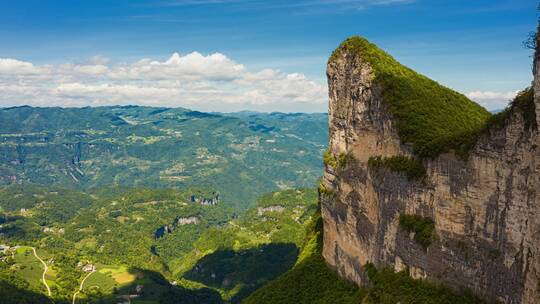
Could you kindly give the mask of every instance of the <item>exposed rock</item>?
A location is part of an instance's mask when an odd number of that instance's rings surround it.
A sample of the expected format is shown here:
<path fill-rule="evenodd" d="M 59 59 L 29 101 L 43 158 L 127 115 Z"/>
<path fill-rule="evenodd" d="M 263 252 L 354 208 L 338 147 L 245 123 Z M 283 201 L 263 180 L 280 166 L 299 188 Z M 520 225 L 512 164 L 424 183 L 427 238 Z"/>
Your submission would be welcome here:
<path fill-rule="evenodd" d="M 508 303 L 540 303 L 540 135 L 536 128 L 526 128 L 523 114 L 513 109 L 502 126 L 488 130 L 477 139 L 466 160 L 450 152 L 422 161 L 428 174 L 424 183 L 408 179 L 402 174 L 386 170 L 373 171 L 368 166 L 368 159 L 373 156 L 388 157 L 402 155 L 415 156 L 411 146 L 400 140 L 395 120 L 382 97 L 387 88 L 374 82 L 373 67 L 359 54 L 344 50 L 328 62 L 330 150 L 334 155 L 349 154 L 355 158 L 344 168 L 333 168 L 327 165 L 323 181 L 325 191 L 320 194 L 324 231 L 324 259 L 342 275 L 362 286 L 368 283 L 363 267 L 368 261 L 378 266 L 389 266 L 398 271 L 409 267 L 411 276 L 445 284 L 456 289 L 470 289 L 480 296 Z M 434 220 L 437 237 L 426 250 L 410 235 L 401 229 L 399 222 L 400 214 L 416 214 Z M 535 75 L 534 83 L 536 123 L 540 125 L 540 76 Z M 536 60 L 536 71 L 540 70 L 540 61 Z"/>
<path fill-rule="evenodd" d="M 180 226 L 189 225 L 189 224 L 198 225 L 200 222 L 200 218 L 197 216 L 191 216 L 189 217 L 177 217 L 173 223 L 171 224 L 167 224 L 160 227 L 155 231 L 154 235 L 155 239 L 159 239 L 165 235 L 171 233 Z"/>
<path fill-rule="evenodd" d="M 182 217 L 178 219 L 177 224 L 181 226 L 191 224 L 199 224 L 200 220 L 198 217 L 193 216 L 191 217 Z"/>
<path fill-rule="evenodd" d="M 283 206 L 277 205 L 273 206 L 263 207 L 258 207 L 257 210 L 258 215 L 260 216 L 268 212 L 274 212 L 281 213 L 285 210 Z"/>

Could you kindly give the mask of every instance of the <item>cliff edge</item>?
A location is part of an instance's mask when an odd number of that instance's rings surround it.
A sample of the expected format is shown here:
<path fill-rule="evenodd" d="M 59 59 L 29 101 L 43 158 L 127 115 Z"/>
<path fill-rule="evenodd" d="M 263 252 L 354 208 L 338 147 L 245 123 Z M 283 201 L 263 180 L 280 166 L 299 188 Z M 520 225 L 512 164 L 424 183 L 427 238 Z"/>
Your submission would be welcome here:
<path fill-rule="evenodd" d="M 508 303 L 540 303 L 540 139 L 538 128 L 540 121 L 540 77 L 535 74 L 532 88 L 522 91 L 506 111 L 494 116 L 467 98 L 403 66 L 379 48 L 360 37 L 352 37 L 341 44 L 332 54 L 327 67 L 329 90 L 329 149 L 325 155 L 325 174 L 320 189 L 321 210 L 324 226 L 323 257 L 342 276 L 363 286 L 370 285 L 364 266 L 372 264 L 378 267 L 391 267 L 397 271 L 408 269 L 411 276 L 446 285 L 458 290 L 468 289 L 483 297 Z M 535 59 L 536 71 L 540 70 L 540 61 Z"/>

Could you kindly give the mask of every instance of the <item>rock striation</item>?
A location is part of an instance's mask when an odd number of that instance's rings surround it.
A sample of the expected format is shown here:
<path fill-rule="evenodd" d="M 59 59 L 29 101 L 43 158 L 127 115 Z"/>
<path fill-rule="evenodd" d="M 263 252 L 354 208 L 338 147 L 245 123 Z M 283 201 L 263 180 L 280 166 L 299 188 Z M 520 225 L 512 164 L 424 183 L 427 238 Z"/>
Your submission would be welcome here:
<path fill-rule="evenodd" d="M 540 304 L 540 136 L 537 127 L 540 123 L 540 77 L 536 71 L 540 70 L 540 60 L 536 60 L 532 90 L 525 91 L 505 113 L 483 120 L 484 128 L 470 127 L 472 131 L 456 137 L 435 153 L 422 153 L 422 143 L 404 131 L 412 113 L 399 111 L 400 103 L 408 100 L 392 100 L 393 92 L 408 84 L 400 80 L 402 75 L 410 72 L 406 68 L 380 73 L 381 64 L 397 64 L 391 57 L 362 38 L 354 37 L 344 42 L 334 53 L 328 62 L 327 71 L 329 90 L 329 149 L 324 176 L 320 189 L 321 212 L 324 224 L 324 258 L 340 275 L 361 285 L 370 285 L 363 267 L 369 262 L 378 267 L 391 267 L 398 271 L 408 268 L 411 276 L 447 285 L 457 290 L 467 289 L 482 297 L 507 303 Z M 396 166 L 372 166 L 372 159 L 390 159 L 394 157 L 405 157 L 419 163 L 425 170 L 423 178 L 412 178 Z M 405 229 L 399 219 L 406 215 L 427 219 L 435 226 L 428 244 L 419 242 L 415 235 L 420 232 Z M 437 87 L 461 102 L 465 97 L 440 86 Z M 433 117 L 419 114 L 414 123 Z M 452 119 L 467 121 L 469 113 Z M 452 101 L 445 97 L 441 102 L 441 108 Z M 419 93 L 431 89 L 427 87 L 416 88 Z M 373 60 L 378 56 L 385 57 L 379 63 Z M 429 105 L 431 111 L 438 105 Z M 432 81 L 429 86 L 439 86 Z M 460 145 L 451 145 L 460 140 Z"/>

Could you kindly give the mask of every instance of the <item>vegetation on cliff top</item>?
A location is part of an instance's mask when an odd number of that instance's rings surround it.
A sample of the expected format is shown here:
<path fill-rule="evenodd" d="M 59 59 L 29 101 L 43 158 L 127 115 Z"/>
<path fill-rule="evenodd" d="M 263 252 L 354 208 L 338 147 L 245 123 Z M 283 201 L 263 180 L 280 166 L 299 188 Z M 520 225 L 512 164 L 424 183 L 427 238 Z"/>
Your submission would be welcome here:
<path fill-rule="evenodd" d="M 385 52 L 365 39 L 355 36 L 346 40 L 335 50 L 330 58 L 330 63 L 339 57 L 344 51 L 350 54 L 361 56 L 362 60 L 370 64 L 373 69 L 376 84 L 383 87 L 383 99 L 390 112 L 395 117 L 400 139 L 406 143 L 411 144 L 416 154 L 422 157 L 434 157 L 440 154 L 454 149 L 459 153 L 468 150 L 491 116 L 489 112 L 463 95 L 443 86 L 432 80 L 402 65 Z"/>
<path fill-rule="evenodd" d="M 378 169 L 385 168 L 397 172 L 402 173 L 410 180 L 422 180 L 426 175 L 426 170 L 422 163 L 416 159 L 401 155 L 400 156 L 384 157 L 379 156 L 375 157 L 370 157 L 368 161 L 368 165 L 373 168 Z"/>
<path fill-rule="evenodd" d="M 500 128 L 504 126 L 507 120 L 513 112 L 518 111 L 523 117 L 525 123 L 525 127 L 528 131 L 532 128 L 536 129 L 537 127 L 535 112 L 534 97 L 534 92 L 531 86 L 518 93 L 517 95 L 511 103 L 505 110 L 498 113 L 492 116 L 488 122 L 485 129 L 488 130 L 492 128 Z"/>

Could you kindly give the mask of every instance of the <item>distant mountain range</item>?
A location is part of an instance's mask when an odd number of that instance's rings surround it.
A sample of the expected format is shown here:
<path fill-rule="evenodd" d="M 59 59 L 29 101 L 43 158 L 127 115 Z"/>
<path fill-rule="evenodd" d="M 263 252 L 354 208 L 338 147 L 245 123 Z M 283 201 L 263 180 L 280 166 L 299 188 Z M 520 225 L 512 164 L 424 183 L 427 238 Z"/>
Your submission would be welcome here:
<path fill-rule="evenodd" d="M 23 184 L 54 185 L 85 190 L 91 188 L 117 185 L 135 187 L 179 188 L 183 189 L 194 188 L 220 193 L 223 200 L 234 206 L 246 208 L 262 193 L 288 188 L 313 186 L 322 174 L 322 155 L 327 142 L 327 114 L 302 114 L 241 112 L 228 114 L 199 112 L 181 108 L 160 108 L 136 106 L 93 107 L 77 108 L 39 108 L 25 106 L 0 109 L 0 185 Z"/>

